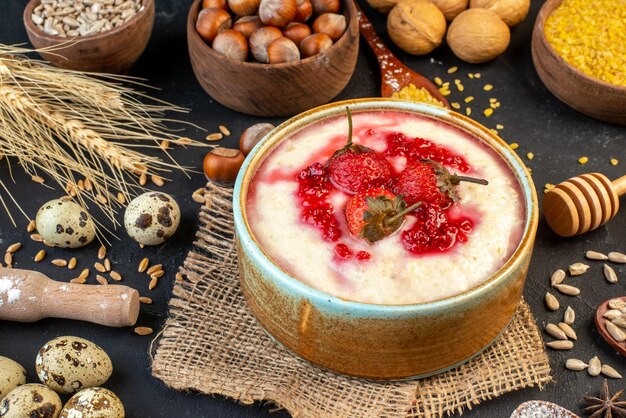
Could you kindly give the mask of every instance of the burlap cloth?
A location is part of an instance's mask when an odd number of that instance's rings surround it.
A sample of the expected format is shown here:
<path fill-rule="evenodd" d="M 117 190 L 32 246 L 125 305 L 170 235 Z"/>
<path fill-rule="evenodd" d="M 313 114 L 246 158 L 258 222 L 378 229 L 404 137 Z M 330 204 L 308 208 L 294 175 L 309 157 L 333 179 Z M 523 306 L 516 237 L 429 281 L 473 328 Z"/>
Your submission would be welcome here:
<path fill-rule="evenodd" d="M 295 417 L 438 417 L 458 413 L 483 401 L 517 389 L 536 385 L 540 387 L 551 380 L 549 365 L 540 334 L 527 304 L 522 302 L 511 324 L 493 345 L 471 361 L 453 370 L 427 379 L 403 382 L 377 382 L 341 376 L 314 366 L 294 355 L 268 337 L 248 309 L 240 290 L 235 249 L 233 243 L 232 190 L 208 184 L 207 201 L 200 214 L 200 226 L 194 244 L 181 269 L 185 277 L 184 282 L 175 282 L 169 308 L 169 316 L 162 331 L 154 341 L 151 353 L 153 357 L 152 374 L 175 389 L 223 395 L 247 404 L 257 401 L 270 401 L 287 410 Z"/>

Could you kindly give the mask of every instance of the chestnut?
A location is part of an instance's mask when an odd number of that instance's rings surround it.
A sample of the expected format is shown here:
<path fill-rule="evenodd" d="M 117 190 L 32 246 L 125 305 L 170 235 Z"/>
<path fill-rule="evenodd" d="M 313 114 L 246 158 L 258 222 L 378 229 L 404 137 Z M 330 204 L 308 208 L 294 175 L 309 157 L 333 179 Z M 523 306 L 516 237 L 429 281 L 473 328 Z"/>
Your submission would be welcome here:
<path fill-rule="evenodd" d="M 226 29 L 218 34 L 213 41 L 212 48 L 217 51 L 234 60 L 241 61 L 245 61 L 248 55 L 248 42 L 243 34 L 233 29 Z"/>
<path fill-rule="evenodd" d="M 268 46 L 267 51 L 269 62 L 270 64 L 283 63 L 292 61 L 296 61 L 300 59 L 300 52 L 297 45 L 290 39 L 285 37 L 280 37 L 271 42 Z"/>
<path fill-rule="evenodd" d="M 311 1 L 314 13 L 319 16 L 325 13 L 339 13 L 340 9 L 340 0 L 309 0 Z"/>
<path fill-rule="evenodd" d="M 200 11 L 196 23 L 196 29 L 198 33 L 207 43 L 211 43 L 217 34 L 222 31 L 231 27 L 232 22 L 230 14 L 223 9 L 215 8 L 205 8 Z"/>
<path fill-rule="evenodd" d="M 272 130 L 275 126 L 269 123 L 259 123 L 252 125 L 245 130 L 240 137 L 239 142 L 239 147 L 242 152 L 246 157 L 254 147 L 266 134 Z"/>
<path fill-rule="evenodd" d="M 258 61 L 264 63 L 269 63 L 269 60 L 267 52 L 267 48 L 271 42 L 278 38 L 282 37 L 282 32 L 278 28 L 271 26 L 265 26 L 258 29 L 251 34 L 249 40 L 250 51 L 253 57 Z"/>
<path fill-rule="evenodd" d="M 236 20 L 233 25 L 233 29 L 238 31 L 243 34 L 243 35 L 247 40 L 253 32 L 263 26 L 263 24 L 258 16 L 243 16 Z"/>
<path fill-rule="evenodd" d="M 259 8 L 260 0 L 228 0 L 228 6 L 232 12 L 239 16 L 247 16 L 256 14 Z"/>
<path fill-rule="evenodd" d="M 296 0 L 296 15 L 294 20 L 298 22 L 303 22 L 309 19 L 313 13 L 313 9 L 310 0 Z"/>
<path fill-rule="evenodd" d="M 243 153 L 236 149 L 232 149 L 219 147 L 214 149 L 205 155 L 203 163 L 203 170 L 207 179 L 220 184 L 229 185 L 233 183 L 236 179 L 238 172 L 242 165 L 245 159 Z"/>
<path fill-rule="evenodd" d="M 295 19 L 297 7 L 296 0 L 261 0 L 259 8 L 259 16 L 262 22 L 267 25 L 274 26 L 281 28 L 284 27 Z"/>
<path fill-rule="evenodd" d="M 333 42 L 331 38 L 327 35 L 322 33 L 317 33 L 310 35 L 301 41 L 300 45 L 300 49 L 302 57 L 305 58 L 313 56 L 326 49 L 332 46 Z"/>
<path fill-rule="evenodd" d="M 227 0 L 203 0 L 202 4 L 202 8 L 218 8 L 226 10 L 228 9 L 228 5 Z"/>
<path fill-rule="evenodd" d="M 325 13 L 316 18 L 312 25 L 313 31 L 316 33 L 323 33 L 327 35 L 335 42 L 342 36 L 346 29 L 347 25 L 345 16 L 339 14 L 329 13 Z"/>
<path fill-rule="evenodd" d="M 283 31 L 283 35 L 288 38 L 292 40 L 298 46 L 303 39 L 311 34 L 311 29 L 307 24 L 295 22 L 291 22 Z"/>

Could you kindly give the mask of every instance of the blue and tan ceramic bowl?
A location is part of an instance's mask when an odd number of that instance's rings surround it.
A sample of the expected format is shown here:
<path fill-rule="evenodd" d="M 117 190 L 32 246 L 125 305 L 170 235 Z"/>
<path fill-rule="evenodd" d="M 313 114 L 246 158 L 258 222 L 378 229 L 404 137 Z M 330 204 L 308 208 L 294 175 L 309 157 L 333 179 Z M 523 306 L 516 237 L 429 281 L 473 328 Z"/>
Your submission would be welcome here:
<path fill-rule="evenodd" d="M 236 181 L 234 195 L 234 215 L 241 283 L 245 299 L 261 326 L 273 337 L 290 350 L 314 364 L 343 374 L 376 379 L 399 379 L 424 377 L 447 370 L 467 361 L 490 345 L 503 331 L 511 320 L 520 302 L 534 242 L 538 221 L 537 197 L 530 175 L 519 158 L 503 141 L 479 124 L 452 111 L 423 104 L 385 99 L 361 99 L 327 105 L 305 112 L 287 121 L 268 134 L 248 156 Z M 251 232 L 246 215 L 246 199 L 253 175 L 262 162 L 282 140 L 294 132 L 324 119 L 344 115 L 346 105 L 350 105 L 353 113 L 386 110 L 408 112 L 425 116 L 464 130 L 494 150 L 508 165 L 518 180 L 524 199 L 525 217 L 521 242 L 508 261 L 491 277 L 479 285 L 461 294 L 432 302 L 407 305 L 379 305 L 347 301 L 317 290 L 295 279 L 279 268 L 265 253 Z"/>

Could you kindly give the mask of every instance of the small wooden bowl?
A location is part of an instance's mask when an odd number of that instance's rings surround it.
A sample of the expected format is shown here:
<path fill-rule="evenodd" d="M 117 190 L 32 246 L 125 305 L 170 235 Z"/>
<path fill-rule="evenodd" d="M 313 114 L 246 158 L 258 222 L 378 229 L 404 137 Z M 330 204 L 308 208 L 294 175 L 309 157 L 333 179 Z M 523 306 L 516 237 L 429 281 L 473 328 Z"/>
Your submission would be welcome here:
<path fill-rule="evenodd" d="M 351 0 L 342 0 L 344 12 L 348 22 L 348 26 L 343 36 L 331 47 L 320 54 L 291 63 L 277 64 L 265 64 L 232 60 L 214 50 L 204 42 L 195 29 L 195 25 L 201 6 L 201 0 L 195 0 L 188 15 L 187 28 L 188 48 L 193 69 L 197 79 L 206 92 L 219 103 L 231 109 L 244 113 L 259 116 L 284 116 L 293 115 L 328 102 L 340 93 L 348 83 L 355 68 L 358 52 L 359 29 L 356 9 Z"/>
<path fill-rule="evenodd" d="M 40 4 L 42 0 L 30 0 L 24 11 L 23 20 L 29 39 L 34 47 L 38 49 L 53 47 L 60 47 L 51 53 L 47 52 L 40 52 L 41 57 L 58 67 L 80 71 L 122 74 L 126 73 L 144 51 L 150 38 L 154 22 L 155 12 L 154 0 L 143 0 L 143 8 L 125 24 L 106 32 L 72 38 L 50 35 L 39 29 L 32 21 L 31 16 L 35 7 Z M 68 43 L 68 46 L 62 47 L 62 43 Z"/>
<path fill-rule="evenodd" d="M 562 0 L 548 0 L 542 7 L 536 19 L 532 36 L 532 57 L 537 73 L 547 88 L 562 101 L 574 109 L 587 115 L 604 121 L 621 124 L 626 124 L 626 87 L 613 85 L 587 75 L 567 63 L 553 48 L 547 40 L 544 32 L 545 22 L 549 15 L 561 4 Z"/>

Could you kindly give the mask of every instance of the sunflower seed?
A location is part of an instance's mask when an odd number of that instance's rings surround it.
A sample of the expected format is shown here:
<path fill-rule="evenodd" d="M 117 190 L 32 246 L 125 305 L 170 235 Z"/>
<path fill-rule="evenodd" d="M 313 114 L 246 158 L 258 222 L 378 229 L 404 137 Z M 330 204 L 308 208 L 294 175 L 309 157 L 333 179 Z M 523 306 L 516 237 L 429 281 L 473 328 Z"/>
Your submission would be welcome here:
<path fill-rule="evenodd" d="M 149 335 L 153 333 L 153 329 L 149 327 L 145 327 L 141 326 L 140 327 L 136 327 L 134 330 L 135 333 L 142 336 Z"/>
<path fill-rule="evenodd" d="M 626 262 L 626 254 L 625 254 L 618 252 L 610 252 L 608 255 L 608 260 L 613 262 L 616 263 L 625 264 Z"/>
<path fill-rule="evenodd" d="M 58 267 L 66 267 L 68 263 L 67 262 L 66 260 L 62 259 L 55 259 L 51 261 L 52 264 Z"/>
<path fill-rule="evenodd" d="M 626 329 L 626 315 L 623 314 L 611 320 L 611 322 L 621 328 L 622 328 Z"/>
<path fill-rule="evenodd" d="M 153 302 L 151 298 L 147 297 L 140 297 L 139 299 L 141 303 L 148 304 L 152 304 Z"/>
<path fill-rule="evenodd" d="M 147 269 L 146 273 L 149 275 L 151 275 L 156 272 L 160 270 L 162 270 L 162 264 L 156 264 L 158 265 L 154 265 Z"/>
<path fill-rule="evenodd" d="M 101 245 L 98 251 L 97 259 L 101 260 L 105 259 L 107 253 L 107 249 L 106 248 L 104 245 Z"/>
<path fill-rule="evenodd" d="M 30 220 L 29 224 L 27 226 L 27 232 L 32 233 L 36 228 L 35 222 L 34 220 Z"/>
<path fill-rule="evenodd" d="M 552 274 L 551 279 L 551 286 L 555 287 L 554 286 L 559 284 L 562 283 L 566 276 L 565 270 L 559 269 Z"/>
<path fill-rule="evenodd" d="M 557 341 L 553 341 L 546 343 L 546 347 L 547 346 L 553 349 L 560 350 L 568 350 L 573 348 L 573 342 L 569 340 L 555 340 Z"/>
<path fill-rule="evenodd" d="M 622 312 L 620 310 L 616 309 L 612 309 L 606 311 L 603 316 L 605 318 L 612 320 L 621 316 L 622 314 Z"/>
<path fill-rule="evenodd" d="M 561 322 L 557 324 L 558 327 L 567 337 L 568 338 L 572 340 L 577 340 L 577 335 L 576 333 L 571 326 L 563 322 Z"/>
<path fill-rule="evenodd" d="M 619 379 L 623 376 L 612 367 L 606 364 L 605 364 L 601 366 L 601 373 L 608 377 Z"/>
<path fill-rule="evenodd" d="M 558 326 L 551 323 L 547 323 L 549 324 L 546 324 L 545 329 L 546 333 L 555 338 L 561 340 L 566 340 L 568 339 L 566 335 Z"/>
<path fill-rule="evenodd" d="M 95 264 L 94 262 L 94 267 L 97 271 L 101 273 L 105 273 L 106 272 L 106 268 L 105 267 L 102 263 L 96 262 Z"/>
<path fill-rule="evenodd" d="M 617 275 L 614 269 L 610 266 L 604 263 L 603 268 L 603 272 L 606 279 L 609 283 L 617 283 L 618 279 Z"/>
<path fill-rule="evenodd" d="M 589 359 L 588 367 L 588 371 L 589 375 L 594 376 L 598 376 L 601 372 L 602 365 L 601 362 L 597 356 L 594 356 L 590 361 Z"/>
<path fill-rule="evenodd" d="M 564 323 L 571 325 L 575 322 L 575 311 L 569 306 L 568 306 L 565 311 L 564 314 Z"/>
<path fill-rule="evenodd" d="M 107 258 L 106 257 L 103 264 L 106 271 L 106 272 L 110 272 L 111 270 L 111 263 L 109 259 Z"/>
<path fill-rule="evenodd" d="M 77 264 L 77 261 L 75 257 L 72 257 L 69 261 L 67 265 L 67 268 L 71 270 L 75 268 Z"/>
<path fill-rule="evenodd" d="M 148 289 L 151 290 L 152 290 L 157 286 L 158 282 L 158 278 L 152 278 L 150 282 L 149 281 Z"/>
<path fill-rule="evenodd" d="M 96 275 L 96 279 L 99 284 L 104 285 L 108 285 L 108 280 L 104 277 L 101 275 Z"/>
<path fill-rule="evenodd" d="M 22 244 L 18 242 L 9 246 L 6 251 L 8 253 L 14 254 L 16 252 L 22 247 Z"/>
<path fill-rule="evenodd" d="M 566 295 L 572 296 L 576 296 L 580 294 L 580 289 L 576 287 L 569 285 L 563 284 L 559 284 L 554 286 L 558 291 Z"/>
<path fill-rule="evenodd" d="M 626 333 L 616 325 L 614 323 L 610 322 L 605 322 L 606 328 L 609 333 L 616 341 L 621 342 L 626 341 Z"/>
<path fill-rule="evenodd" d="M 138 272 L 145 272 L 147 268 L 149 263 L 149 259 L 147 258 L 143 258 L 145 259 L 142 259 L 138 267 Z"/>
<path fill-rule="evenodd" d="M 46 251 L 42 249 L 35 255 L 34 260 L 36 262 L 40 262 L 44 259 L 46 255 Z"/>
<path fill-rule="evenodd" d="M 608 256 L 602 253 L 590 250 L 585 253 L 586 258 L 593 260 L 607 260 L 608 258 Z"/>
<path fill-rule="evenodd" d="M 83 269 L 79 276 L 78 277 L 79 279 L 86 280 L 89 275 L 90 272 L 89 269 Z"/>
<path fill-rule="evenodd" d="M 571 276 L 576 276 L 584 274 L 589 268 L 590 266 L 587 265 L 583 263 L 578 262 L 569 266 L 569 272 Z"/>
<path fill-rule="evenodd" d="M 122 276 L 117 272 L 116 271 L 112 271 L 110 272 L 110 276 L 113 280 L 117 281 L 121 281 L 122 280 Z"/>
<path fill-rule="evenodd" d="M 625 307 L 626 307 L 626 302 L 623 300 L 619 298 L 615 298 L 610 300 L 609 300 L 608 304 L 609 308 L 614 309 L 621 309 Z"/>
<path fill-rule="evenodd" d="M 581 371 L 587 368 L 588 366 L 586 363 L 578 359 L 568 359 L 567 361 L 566 359 L 565 367 L 570 370 L 577 371 Z"/>
<path fill-rule="evenodd" d="M 559 309 L 560 305 L 557 299 L 554 295 L 549 292 L 546 292 L 545 299 L 545 303 L 548 309 L 552 311 L 555 311 Z"/>

